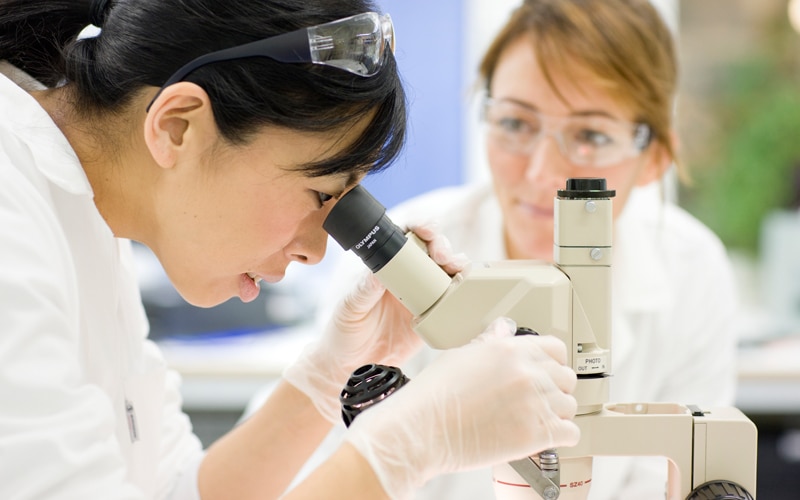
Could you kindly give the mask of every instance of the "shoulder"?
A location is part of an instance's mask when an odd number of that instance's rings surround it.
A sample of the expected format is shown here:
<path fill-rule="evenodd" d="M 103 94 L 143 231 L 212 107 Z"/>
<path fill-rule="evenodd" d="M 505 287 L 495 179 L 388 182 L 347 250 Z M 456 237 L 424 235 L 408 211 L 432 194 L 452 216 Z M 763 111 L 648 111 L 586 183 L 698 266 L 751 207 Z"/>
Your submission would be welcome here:
<path fill-rule="evenodd" d="M 641 245 L 649 244 L 653 247 L 648 249 L 668 260 L 685 266 L 693 262 L 716 261 L 728 261 L 726 249 L 718 236 L 701 221 L 681 207 L 673 203 L 660 200 L 645 200 L 637 199 L 627 206 L 617 225 L 619 237 L 624 240 L 638 240 Z"/>
<path fill-rule="evenodd" d="M 389 211 L 389 215 L 397 224 L 406 224 L 428 222 L 435 222 L 441 226 L 447 234 L 447 228 L 463 227 L 463 223 L 476 220 L 482 214 L 492 209 L 495 203 L 490 185 L 481 183 L 446 187 L 427 192 L 400 203 Z"/>
<path fill-rule="evenodd" d="M 712 303 L 721 310 L 729 311 L 736 300 L 736 286 L 732 263 L 722 242 L 706 225 L 682 208 L 670 202 L 665 202 L 656 196 L 646 199 L 632 198 L 615 224 L 614 263 L 618 295 L 621 302 L 634 309 L 641 309 L 684 312 L 705 307 L 710 311 Z"/>
<path fill-rule="evenodd" d="M 662 231 L 674 241 L 674 245 L 684 252 L 688 252 L 697 249 L 696 245 L 701 245 L 702 249 L 713 252 L 724 252 L 724 245 L 716 234 L 703 223 L 684 209 L 671 203 L 665 203 Z"/>
<path fill-rule="evenodd" d="M 10 151 L 4 147 L 0 147 L 0 216 L 3 241 L 23 239 L 30 243 L 41 241 L 44 247 L 51 246 L 53 242 L 46 241 L 48 237 L 58 232 L 58 220 L 55 208 L 49 194 L 49 185 L 46 178 L 23 157 L 25 153 L 24 147 L 17 151 Z"/>

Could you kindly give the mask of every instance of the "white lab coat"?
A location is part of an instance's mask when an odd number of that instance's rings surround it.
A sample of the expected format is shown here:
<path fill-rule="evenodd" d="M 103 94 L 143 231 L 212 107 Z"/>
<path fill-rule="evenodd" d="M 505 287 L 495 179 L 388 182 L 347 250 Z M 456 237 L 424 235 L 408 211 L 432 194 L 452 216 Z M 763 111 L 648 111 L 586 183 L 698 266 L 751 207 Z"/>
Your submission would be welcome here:
<path fill-rule="evenodd" d="M 618 402 L 640 402 L 663 401 L 687 404 L 729 406 L 733 404 L 736 378 L 735 364 L 737 339 L 733 327 L 736 297 L 733 273 L 723 245 L 707 228 L 679 207 L 660 201 L 657 184 L 635 190 L 615 225 L 612 276 L 612 353 L 613 377 L 611 381 L 610 400 Z M 500 210 L 488 184 L 439 189 L 399 205 L 389 212 L 391 219 L 401 226 L 422 221 L 436 221 L 456 252 L 464 252 L 473 261 L 490 261 L 506 259 Z M 595 460 L 590 500 L 648 500 L 663 497 L 663 485 L 666 480 L 666 461 L 661 458 L 605 458 Z M 494 498 L 491 471 L 487 469 L 444 476 L 431 481 L 415 498 L 419 500 L 483 500 Z M 330 282 L 345 289 L 365 267 L 352 253 L 338 254 L 341 261 Z M 403 369 L 411 378 L 436 356 L 436 351 L 426 348 Z M 329 315 L 340 291 L 327 298 L 322 314 Z"/>
<path fill-rule="evenodd" d="M 141 303 L 129 241 L 115 238 L 93 202 L 93 191 L 73 149 L 49 116 L 28 93 L 14 83 L 36 84 L 6 63 L 0 63 L 0 313 L 0 499 L 197 499 L 196 472 L 203 454 L 200 442 L 191 432 L 190 420 L 181 412 L 178 375 L 168 370 L 156 346 L 147 339 L 148 323 Z"/>

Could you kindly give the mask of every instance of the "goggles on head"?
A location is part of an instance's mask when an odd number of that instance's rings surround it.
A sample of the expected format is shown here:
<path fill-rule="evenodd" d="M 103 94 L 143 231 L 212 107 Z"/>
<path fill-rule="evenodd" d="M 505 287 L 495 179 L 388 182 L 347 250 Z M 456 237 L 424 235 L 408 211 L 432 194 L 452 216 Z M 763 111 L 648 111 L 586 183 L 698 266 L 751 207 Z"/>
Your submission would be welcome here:
<path fill-rule="evenodd" d="M 284 63 L 311 63 L 335 67 L 363 77 L 373 76 L 380 70 L 384 62 L 387 47 L 394 53 L 395 39 L 393 25 L 389 15 L 367 12 L 323 24 L 301 29 L 203 55 L 187 63 L 172 75 L 164 84 L 148 106 L 148 110 L 161 91 L 168 86 L 181 81 L 198 68 L 212 63 L 252 57 L 266 57 Z"/>
<path fill-rule="evenodd" d="M 523 155 L 530 155 L 540 139 L 549 134 L 556 140 L 563 155 L 576 165 L 590 167 L 605 167 L 614 165 L 626 158 L 638 156 L 651 142 L 651 131 L 649 126 L 643 123 L 631 123 L 600 115 L 558 117 L 548 116 L 520 103 L 510 100 L 486 98 L 484 102 L 482 116 L 488 128 L 488 136 L 497 145 L 509 153 Z"/>

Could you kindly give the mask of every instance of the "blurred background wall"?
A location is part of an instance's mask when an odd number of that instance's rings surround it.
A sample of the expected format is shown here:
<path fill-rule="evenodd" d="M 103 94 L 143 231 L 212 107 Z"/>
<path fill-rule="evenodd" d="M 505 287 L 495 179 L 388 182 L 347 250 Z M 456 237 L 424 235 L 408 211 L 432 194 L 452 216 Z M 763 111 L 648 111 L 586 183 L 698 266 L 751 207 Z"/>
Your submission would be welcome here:
<path fill-rule="evenodd" d="M 797 330 L 800 316 L 800 224 L 797 213 L 800 202 L 800 35 L 790 22 L 787 0 L 707 0 L 696 2 L 684 0 L 681 4 L 681 56 L 683 73 L 678 111 L 678 120 L 685 161 L 694 173 L 694 184 L 681 189 L 680 202 L 717 233 L 741 265 L 744 294 L 756 314 L 766 315 L 764 328 L 774 331 L 750 331 L 751 335 L 772 334 Z M 799 10 L 800 1 L 790 2 Z"/>
<path fill-rule="evenodd" d="M 693 184 L 679 187 L 678 202 L 720 235 L 736 265 L 742 302 L 740 319 L 743 353 L 750 346 L 767 346 L 767 352 L 777 353 L 800 334 L 800 142 L 800 0 L 681 0 L 679 6 L 679 42 L 682 73 L 677 113 L 683 160 L 693 173 Z M 751 410 L 749 415 L 759 428 L 758 498 L 792 499 L 800 497 L 800 451 L 800 417 L 797 412 Z M 774 398 L 787 398 L 800 392 L 800 380 L 797 385 L 784 387 Z M 760 361 L 766 364 L 774 362 L 767 356 Z"/>

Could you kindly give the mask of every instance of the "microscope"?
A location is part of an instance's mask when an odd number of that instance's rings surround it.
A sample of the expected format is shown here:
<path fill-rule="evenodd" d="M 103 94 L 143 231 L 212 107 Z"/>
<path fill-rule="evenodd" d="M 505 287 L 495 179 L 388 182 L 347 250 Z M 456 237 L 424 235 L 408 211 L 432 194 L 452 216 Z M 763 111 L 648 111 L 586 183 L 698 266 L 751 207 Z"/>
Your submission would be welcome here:
<path fill-rule="evenodd" d="M 662 456 L 668 460 L 667 500 L 753 500 L 756 490 L 757 427 L 740 410 L 730 407 L 705 408 L 689 404 L 642 402 L 625 403 L 609 402 L 612 336 L 611 313 L 612 203 L 614 192 L 607 189 L 603 178 L 572 178 L 554 197 L 554 262 L 515 260 L 476 263 L 451 278 L 427 255 L 424 244 L 411 232 L 405 233 L 387 218 L 385 208 L 360 185 L 346 194 L 334 207 L 322 227 L 345 249 L 353 251 L 414 316 L 414 329 L 432 348 L 447 349 L 465 344 L 482 332 L 493 319 L 503 315 L 516 321 L 519 334 L 555 335 L 567 345 L 569 364 L 579 377 L 575 395 L 579 407 L 575 420 L 581 430 L 581 441 L 574 447 L 545 450 L 537 455 L 494 466 L 494 487 L 497 500 L 562 499 L 586 499 L 590 491 L 593 456 Z M 356 370 L 342 393 L 343 417 L 348 425 L 357 414 L 400 388 L 408 379 L 393 367 L 369 365 Z"/>

